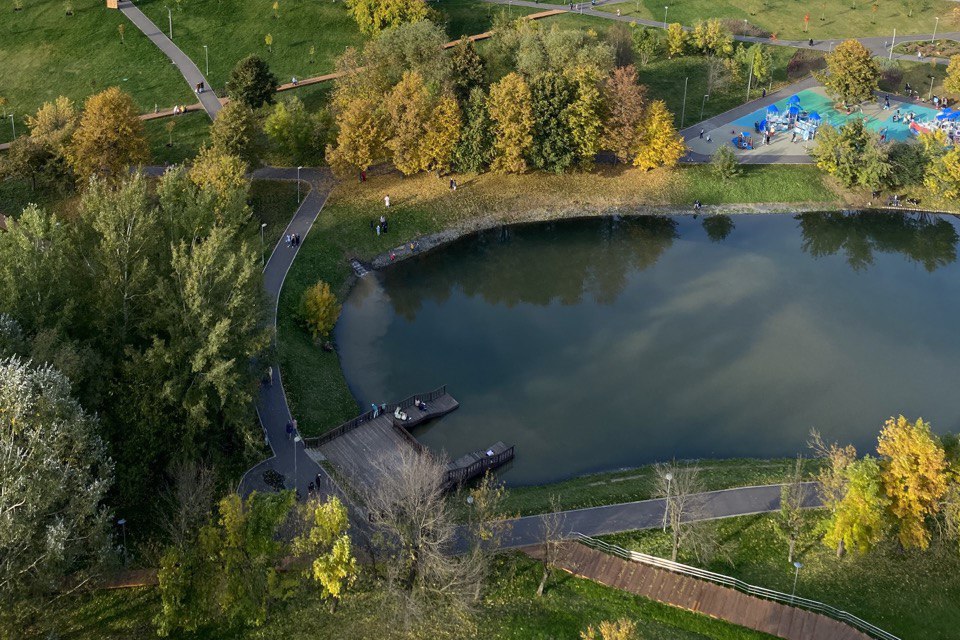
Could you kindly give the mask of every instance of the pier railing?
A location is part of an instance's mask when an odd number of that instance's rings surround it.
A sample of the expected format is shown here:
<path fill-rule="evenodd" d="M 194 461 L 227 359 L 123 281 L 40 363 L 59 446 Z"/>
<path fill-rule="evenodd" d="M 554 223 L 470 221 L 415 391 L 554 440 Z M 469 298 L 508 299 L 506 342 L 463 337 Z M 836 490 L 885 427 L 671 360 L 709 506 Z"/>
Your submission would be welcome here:
<path fill-rule="evenodd" d="M 505 463 L 514 457 L 514 446 L 510 446 L 509 448 L 492 456 L 486 456 L 470 464 L 469 466 L 457 469 L 451 469 L 446 472 L 445 485 L 450 487 L 461 484 L 474 477 L 481 475 L 489 469 L 494 468 Z"/>
<path fill-rule="evenodd" d="M 318 437 L 304 438 L 304 447 L 309 448 L 317 448 L 355 429 L 361 425 L 373 419 L 375 412 L 371 409 L 351 420 Z M 377 411 L 376 416 L 386 413 L 392 414 L 399 407 L 402 411 L 414 405 L 414 399 L 419 399 L 424 402 L 430 402 L 446 394 L 446 384 L 425 394 L 415 394 L 397 403 L 388 404 L 381 410 Z"/>
<path fill-rule="evenodd" d="M 854 615 L 818 601 L 800 597 L 749 584 L 738 579 L 650 555 L 628 550 L 585 535 L 578 532 L 572 532 L 567 538 L 603 552 L 628 560 L 725 586 L 749 595 L 812 611 L 845 623 L 878 640 L 901 640 L 898 637 L 865 621 Z"/>

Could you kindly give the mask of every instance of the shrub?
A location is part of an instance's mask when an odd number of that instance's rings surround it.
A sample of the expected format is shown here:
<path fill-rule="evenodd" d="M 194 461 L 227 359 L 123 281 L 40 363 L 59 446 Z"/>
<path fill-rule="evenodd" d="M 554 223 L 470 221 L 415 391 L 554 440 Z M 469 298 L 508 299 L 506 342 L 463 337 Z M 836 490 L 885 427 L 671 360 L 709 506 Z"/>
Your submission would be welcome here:
<path fill-rule="evenodd" d="M 712 157 L 711 162 L 711 171 L 720 179 L 726 181 L 738 176 L 741 172 L 740 163 L 735 153 L 731 147 L 724 144 L 719 147 Z"/>
<path fill-rule="evenodd" d="M 327 337 L 334 326 L 340 313 L 341 306 L 337 301 L 328 284 L 323 281 L 319 281 L 304 291 L 300 303 L 300 318 L 315 340 Z"/>

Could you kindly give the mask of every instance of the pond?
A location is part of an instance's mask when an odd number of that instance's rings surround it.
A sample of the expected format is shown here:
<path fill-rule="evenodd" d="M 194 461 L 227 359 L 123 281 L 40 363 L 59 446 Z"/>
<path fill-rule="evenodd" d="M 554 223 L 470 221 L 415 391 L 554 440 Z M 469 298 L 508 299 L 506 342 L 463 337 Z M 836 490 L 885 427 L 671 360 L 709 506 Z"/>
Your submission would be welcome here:
<path fill-rule="evenodd" d="M 880 426 L 890 415 L 924 416 L 938 432 L 960 430 L 960 407 L 954 397 L 960 366 L 960 268 L 956 265 L 958 233 L 955 217 L 876 212 L 826 214 L 604 218 L 512 227 L 481 233 L 359 280 L 346 301 L 335 333 L 344 373 L 361 406 L 392 401 L 445 384 L 462 405 L 457 411 L 414 432 L 423 443 L 454 456 L 501 441 L 517 445 L 517 458 L 502 477 L 509 484 L 543 483 L 585 473 L 669 459 L 790 456 L 805 452 L 809 429 L 818 428 L 828 439 L 854 443 L 861 452 L 873 451 Z"/>

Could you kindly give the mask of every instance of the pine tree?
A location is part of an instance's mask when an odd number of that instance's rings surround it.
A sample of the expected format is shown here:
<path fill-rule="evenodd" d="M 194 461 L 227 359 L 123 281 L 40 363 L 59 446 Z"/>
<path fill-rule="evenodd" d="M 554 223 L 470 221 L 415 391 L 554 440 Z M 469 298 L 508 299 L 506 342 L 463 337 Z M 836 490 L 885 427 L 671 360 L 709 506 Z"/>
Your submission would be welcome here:
<path fill-rule="evenodd" d="M 576 156 L 575 143 L 566 115 L 575 98 L 576 87 L 564 75 L 549 71 L 538 76 L 531 82 L 531 101 L 534 119 L 533 140 L 529 155 L 532 163 L 537 168 L 557 173 L 561 173 L 573 164 Z"/>
<path fill-rule="evenodd" d="M 251 109 L 256 109 L 265 104 L 272 104 L 278 84 L 277 78 L 270 70 L 266 62 L 258 56 L 252 54 L 238 62 L 231 72 L 227 85 L 228 94 L 231 99 L 245 102 Z"/>

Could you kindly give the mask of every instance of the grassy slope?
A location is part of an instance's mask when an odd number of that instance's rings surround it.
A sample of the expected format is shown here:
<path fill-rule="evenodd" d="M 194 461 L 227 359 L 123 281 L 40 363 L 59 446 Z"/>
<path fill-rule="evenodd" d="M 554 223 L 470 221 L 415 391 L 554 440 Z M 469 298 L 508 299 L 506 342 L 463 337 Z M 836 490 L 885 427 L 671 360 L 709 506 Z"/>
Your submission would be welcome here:
<path fill-rule="evenodd" d="M 144 111 L 152 109 L 155 103 L 165 106 L 192 100 L 190 91 L 182 77 L 165 56 L 118 11 L 106 9 L 102 0 L 73 0 L 75 15 L 66 17 L 63 0 L 31 0 L 24 3 L 24 10 L 17 12 L 10 11 L 10 3 L 4 3 L 0 20 L 0 92 L 9 102 L 7 110 L 16 114 L 18 134 L 27 130 L 22 121 L 24 113 L 33 113 L 41 104 L 63 94 L 80 103 L 89 95 L 110 86 L 116 85 L 129 92 Z M 8 142 L 12 134 L 9 119 L 0 128 L 0 142 Z M 126 24 L 125 44 L 120 43 L 118 24 Z"/>
<path fill-rule="evenodd" d="M 960 621 L 960 612 L 955 605 L 960 596 L 960 560 L 955 545 L 936 543 L 926 552 L 901 552 L 892 544 L 886 544 L 865 555 L 850 554 L 838 560 L 833 549 L 826 548 L 813 534 L 808 534 L 798 546 L 801 568 L 797 589 L 799 595 L 819 600 L 850 612 L 906 640 L 944 640 L 955 638 Z M 738 577 L 751 583 L 789 593 L 793 587 L 794 569 L 786 560 L 786 544 L 775 533 L 773 516 L 749 516 L 719 521 L 718 533 L 733 562 L 717 561 L 707 566 L 713 570 Z M 660 531 L 609 536 L 615 543 L 630 548 L 669 557 L 669 541 Z M 818 520 L 818 513 L 807 516 L 811 526 Z M 692 558 L 680 558 L 685 562 L 693 562 Z"/>
<path fill-rule="evenodd" d="M 459 176 L 461 188 L 451 194 L 444 182 L 429 174 L 403 178 L 395 174 L 373 177 L 361 187 L 349 180 L 338 186 L 305 242 L 288 276 L 280 301 L 279 344 L 287 394 L 302 430 L 308 434 L 320 433 L 354 416 L 358 410 L 341 373 L 336 355 L 319 350 L 297 324 L 294 315 L 302 291 L 319 279 L 327 281 L 342 297 L 349 272 L 347 257 L 369 258 L 411 239 L 453 226 L 471 226 L 480 220 L 515 221 L 532 212 L 574 211 L 587 213 L 646 204 L 687 204 L 698 198 L 705 204 L 752 202 L 836 202 L 836 197 L 813 166 L 746 167 L 743 176 L 726 184 L 716 181 L 707 167 L 699 166 L 672 172 L 644 172 L 616 167 L 599 167 L 595 172 L 564 175 L 531 174 L 520 176 Z M 380 238 L 370 233 L 369 220 L 382 209 L 383 196 L 391 195 L 391 233 Z"/>
<path fill-rule="evenodd" d="M 826 0 L 810 3 L 793 0 L 681 0 L 665 3 L 658 0 L 640 0 L 638 14 L 636 1 L 601 8 L 607 11 L 616 11 L 619 7 L 623 15 L 660 21 L 664 20 L 664 6 L 668 4 L 667 21 L 690 25 L 709 18 L 731 19 L 741 22 L 745 19 L 754 25 L 774 34 L 780 39 L 794 40 L 876 36 L 891 36 L 895 27 L 900 35 L 931 33 L 934 27 L 934 16 L 946 17 L 955 4 L 944 0 L 929 0 L 925 2 L 879 2 L 877 12 L 872 11 L 873 3 L 863 0 Z M 810 15 L 809 31 L 804 32 L 804 17 Z M 940 19 L 941 30 L 946 29 L 946 22 Z"/>
<path fill-rule="evenodd" d="M 157 164 L 173 164 L 182 163 L 191 159 L 198 153 L 199 149 L 208 138 L 211 122 L 209 116 L 204 111 L 197 111 L 175 117 L 152 120 L 145 122 L 145 128 L 151 149 L 152 163 Z M 167 130 L 169 123 L 173 123 L 172 133 Z M 172 147 L 167 145 L 172 138 Z"/>
<path fill-rule="evenodd" d="M 333 60 L 348 46 L 360 44 L 363 38 L 343 2 L 299 0 L 280 0 L 279 18 L 274 18 L 271 0 L 192 0 L 173 12 L 174 41 L 205 72 L 206 63 L 204 45 L 208 45 L 209 65 L 208 83 L 219 91 L 224 86 L 230 71 L 237 61 L 252 53 L 263 56 L 281 82 L 289 82 L 292 76 L 304 78 L 333 71 Z M 163 27 L 168 24 L 166 3 L 161 0 L 142 0 L 138 5 L 155 23 Z M 267 34 L 273 35 L 272 53 L 267 51 L 264 39 Z M 315 47 L 315 57 L 311 60 L 309 50 L 311 45 Z"/>
<path fill-rule="evenodd" d="M 538 564 L 520 555 L 509 555 L 498 564 L 489 592 L 479 612 L 480 639 L 489 640 L 518 640 L 575 638 L 587 625 L 628 616 L 635 621 L 644 640 L 763 640 L 770 637 L 703 616 L 670 607 L 564 574 L 554 577 L 542 598 L 533 597 L 540 576 Z M 113 640 L 156 637 L 151 620 L 160 607 L 157 590 L 146 588 L 102 592 L 70 598 L 49 611 L 49 621 L 62 640 Z M 206 640 L 247 639 L 330 640 L 371 637 L 356 621 L 376 615 L 375 602 L 363 592 L 348 598 L 332 617 L 313 594 L 304 594 L 294 599 L 287 608 L 276 612 L 263 628 L 233 634 L 211 628 L 192 637 Z"/>

